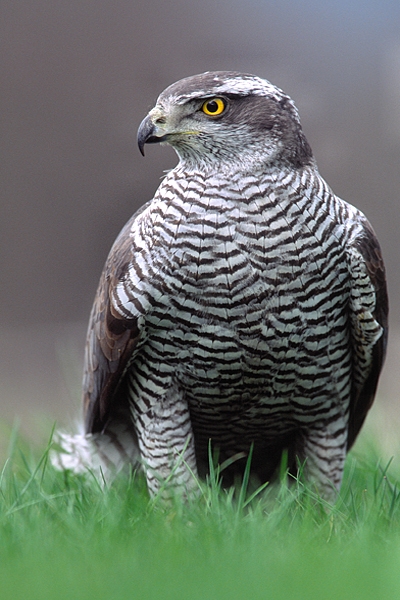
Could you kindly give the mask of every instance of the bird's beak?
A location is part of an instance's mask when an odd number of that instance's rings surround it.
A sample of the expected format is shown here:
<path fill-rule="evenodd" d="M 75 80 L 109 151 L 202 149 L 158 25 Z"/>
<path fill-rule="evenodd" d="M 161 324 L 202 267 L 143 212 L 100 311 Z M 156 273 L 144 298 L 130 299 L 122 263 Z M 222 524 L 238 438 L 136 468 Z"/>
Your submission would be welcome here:
<path fill-rule="evenodd" d="M 147 143 L 156 143 L 164 141 L 166 137 L 165 132 L 160 129 L 157 125 L 155 125 L 151 116 L 147 115 L 143 120 L 140 125 L 138 130 L 137 139 L 139 150 L 144 157 L 144 145 Z"/>
<path fill-rule="evenodd" d="M 168 142 L 172 144 L 179 140 L 188 136 L 198 136 L 199 130 L 181 130 L 179 122 L 177 126 L 174 122 L 174 118 L 169 115 L 160 107 L 155 106 L 143 120 L 139 127 L 137 136 L 138 146 L 141 153 L 144 157 L 144 145 L 147 143 L 155 143 Z"/>

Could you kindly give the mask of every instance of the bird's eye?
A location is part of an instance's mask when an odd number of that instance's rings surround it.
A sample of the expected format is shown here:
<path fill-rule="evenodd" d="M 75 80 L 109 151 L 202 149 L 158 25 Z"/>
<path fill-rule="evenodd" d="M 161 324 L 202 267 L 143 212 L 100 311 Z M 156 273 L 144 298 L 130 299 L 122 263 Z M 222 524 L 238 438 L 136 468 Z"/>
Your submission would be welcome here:
<path fill-rule="evenodd" d="M 226 107 L 226 101 L 221 98 L 215 98 L 205 101 L 200 109 L 207 115 L 212 116 L 217 116 L 223 113 Z"/>

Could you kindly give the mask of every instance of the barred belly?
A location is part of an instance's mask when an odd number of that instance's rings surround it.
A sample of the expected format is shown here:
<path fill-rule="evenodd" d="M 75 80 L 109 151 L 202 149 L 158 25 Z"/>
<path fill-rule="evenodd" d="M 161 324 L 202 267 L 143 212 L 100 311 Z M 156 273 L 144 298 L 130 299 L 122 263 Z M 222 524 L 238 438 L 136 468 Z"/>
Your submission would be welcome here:
<path fill-rule="evenodd" d="M 183 393 L 189 405 L 198 458 L 206 459 L 209 438 L 218 447 L 223 459 L 242 451 L 248 452 L 250 444 L 264 448 L 275 444 L 293 432 L 298 431 L 312 423 L 340 419 L 339 430 L 345 425 L 350 394 L 350 350 L 346 306 L 347 267 L 341 255 L 333 254 L 328 269 L 314 254 L 310 260 L 303 243 L 303 257 L 299 252 L 299 242 L 294 243 L 292 235 L 278 234 L 271 240 L 270 223 L 258 228 L 258 238 L 250 246 L 243 238 L 241 223 L 234 222 L 209 229 L 208 236 L 191 239 L 191 249 L 179 252 L 191 223 L 182 224 L 175 242 L 169 246 L 169 255 L 159 262 L 158 278 L 163 281 L 159 293 L 144 321 L 146 340 L 135 359 L 135 367 L 131 376 L 131 395 L 137 408 L 135 418 L 140 421 L 140 414 L 169 393 Z"/>

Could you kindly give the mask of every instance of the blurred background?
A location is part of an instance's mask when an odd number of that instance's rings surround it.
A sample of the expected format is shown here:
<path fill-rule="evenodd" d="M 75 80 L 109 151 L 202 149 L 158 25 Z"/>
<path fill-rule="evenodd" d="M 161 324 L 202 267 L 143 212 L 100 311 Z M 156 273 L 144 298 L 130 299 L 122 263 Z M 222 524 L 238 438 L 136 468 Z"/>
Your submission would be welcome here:
<path fill-rule="evenodd" d="M 374 412 L 368 421 L 385 446 L 396 444 L 400 423 L 398 395 L 400 375 L 400 285 L 398 235 L 400 228 L 400 4 L 391 0 L 319 1 L 226 0 L 194 2 L 178 0 L 3 0 L 0 15 L 1 82 L 0 315 L 0 418 L 10 424 L 17 418 L 25 431 L 37 432 L 54 420 L 60 426 L 68 426 L 80 413 L 80 387 L 84 341 L 87 321 L 100 272 L 113 240 L 130 215 L 154 194 L 163 171 L 176 164 L 173 150 L 152 145 L 142 159 L 136 145 L 136 128 L 163 89 L 180 78 L 208 70 L 239 70 L 265 77 L 289 93 L 300 110 L 303 126 L 323 176 L 337 194 L 366 212 L 379 237 L 386 262 L 391 300 L 391 334 L 389 352 Z"/>

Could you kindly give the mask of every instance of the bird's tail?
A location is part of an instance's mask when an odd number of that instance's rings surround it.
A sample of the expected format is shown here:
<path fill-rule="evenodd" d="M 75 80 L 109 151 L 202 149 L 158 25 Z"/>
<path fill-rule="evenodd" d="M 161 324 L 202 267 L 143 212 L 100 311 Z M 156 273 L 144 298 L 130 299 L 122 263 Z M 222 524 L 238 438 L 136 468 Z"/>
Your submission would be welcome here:
<path fill-rule="evenodd" d="M 139 452 L 136 439 L 132 432 L 124 428 L 118 428 L 101 433 L 89 434 L 80 433 L 73 435 L 60 431 L 56 432 L 54 439 L 54 445 L 50 455 L 51 464 L 58 470 L 69 471 L 75 474 L 93 473 L 101 479 L 108 481 L 128 465 L 139 467 Z"/>

